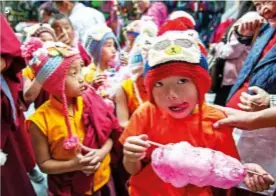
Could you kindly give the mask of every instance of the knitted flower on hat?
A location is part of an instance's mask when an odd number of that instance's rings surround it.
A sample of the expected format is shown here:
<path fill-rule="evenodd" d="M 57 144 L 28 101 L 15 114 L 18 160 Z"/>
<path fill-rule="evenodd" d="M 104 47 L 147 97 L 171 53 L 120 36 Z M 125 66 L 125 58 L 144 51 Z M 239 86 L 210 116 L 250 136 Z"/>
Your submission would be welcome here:
<path fill-rule="evenodd" d="M 69 67 L 74 61 L 81 58 L 77 50 L 75 50 L 64 44 L 60 42 L 47 42 L 43 43 L 37 38 L 31 38 L 25 42 L 21 49 L 22 49 L 22 56 L 25 58 L 26 62 L 33 71 L 36 80 L 42 85 L 43 89 L 54 95 L 61 96 L 62 100 L 65 118 L 65 122 L 68 130 L 68 138 L 64 142 L 64 148 L 70 150 L 78 145 L 78 138 L 73 136 L 72 137 L 72 133 L 68 115 L 67 99 L 65 93 L 65 84 L 66 74 Z"/>
<path fill-rule="evenodd" d="M 163 35 L 156 38 L 152 46 L 149 51 L 148 62 L 146 63 L 144 71 L 145 83 L 149 93 L 150 101 L 154 102 L 152 95 L 152 89 L 154 84 L 158 81 L 164 78 L 171 76 L 181 76 L 189 78 L 193 81 L 197 88 L 199 97 L 199 103 L 203 103 L 205 94 L 209 89 L 211 84 L 211 80 L 208 71 L 208 64 L 205 56 L 201 52 L 196 40 L 192 37 L 188 35 L 181 32 L 168 32 Z"/>

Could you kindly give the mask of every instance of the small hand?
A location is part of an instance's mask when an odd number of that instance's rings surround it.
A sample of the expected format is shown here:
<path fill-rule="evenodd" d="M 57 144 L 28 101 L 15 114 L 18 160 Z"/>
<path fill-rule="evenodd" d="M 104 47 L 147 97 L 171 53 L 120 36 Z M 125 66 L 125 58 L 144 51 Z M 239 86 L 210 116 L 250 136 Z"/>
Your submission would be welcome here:
<path fill-rule="evenodd" d="M 251 191 L 256 192 L 261 192 L 269 189 L 270 185 L 273 185 L 275 182 L 274 178 L 263 169 L 260 165 L 252 163 L 246 163 L 248 164 L 244 164 L 244 167 L 251 171 L 256 172 L 262 174 L 262 176 L 261 176 L 247 172 L 247 174 L 245 178 L 244 183 Z"/>
<path fill-rule="evenodd" d="M 148 136 L 144 134 L 143 135 L 135 136 L 131 136 L 127 138 L 124 144 L 124 147 L 123 151 L 125 159 L 126 160 L 130 162 L 137 162 L 144 158 L 146 155 L 146 151 L 150 145 L 150 144 L 145 141 L 148 139 Z"/>
<path fill-rule="evenodd" d="M 97 89 L 101 86 L 103 85 L 107 78 L 108 77 L 104 74 L 97 74 L 99 75 L 95 76 L 95 78 L 93 82 L 93 86 L 96 90 Z"/>

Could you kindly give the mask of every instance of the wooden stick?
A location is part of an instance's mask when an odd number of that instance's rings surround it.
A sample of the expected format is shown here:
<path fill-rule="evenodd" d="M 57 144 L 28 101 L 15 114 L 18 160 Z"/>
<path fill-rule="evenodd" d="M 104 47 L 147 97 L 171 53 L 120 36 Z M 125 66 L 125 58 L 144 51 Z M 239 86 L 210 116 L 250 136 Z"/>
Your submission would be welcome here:
<path fill-rule="evenodd" d="M 246 169 L 246 172 L 260 176 L 263 176 L 268 174 L 261 174 L 257 172 L 250 170 Z"/>
<path fill-rule="evenodd" d="M 162 144 L 158 143 L 148 140 L 146 141 L 152 145 L 157 146 L 163 148 L 165 148 L 170 149 L 168 147 Z"/>

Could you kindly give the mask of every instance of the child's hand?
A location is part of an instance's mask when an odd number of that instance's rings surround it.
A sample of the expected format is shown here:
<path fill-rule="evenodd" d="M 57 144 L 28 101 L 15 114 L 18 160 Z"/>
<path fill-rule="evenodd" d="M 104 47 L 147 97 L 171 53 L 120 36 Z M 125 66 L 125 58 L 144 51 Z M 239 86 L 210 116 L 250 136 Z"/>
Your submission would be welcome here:
<path fill-rule="evenodd" d="M 88 175 L 97 171 L 97 170 L 100 166 L 101 162 L 100 161 L 100 157 L 96 156 L 91 156 L 87 157 L 83 156 L 81 152 L 81 148 L 80 148 L 76 151 L 76 155 L 75 158 L 71 161 L 73 161 L 73 167 L 74 167 L 76 171 L 81 171 Z"/>
<path fill-rule="evenodd" d="M 248 163 L 243 165 L 245 166 L 244 167 L 250 170 L 264 175 L 260 176 L 255 174 L 252 174 L 248 172 L 245 178 L 244 182 L 245 184 L 251 191 L 256 192 L 261 192 L 269 189 L 270 185 L 273 185 L 275 181 L 273 177 L 266 172 L 262 167 L 257 164 L 252 163 Z"/>
<path fill-rule="evenodd" d="M 81 163 L 87 161 L 85 160 L 89 160 L 91 157 L 96 158 L 94 157 L 99 157 L 100 162 L 101 161 L 105 159 L 104 158 L 108 155 L 101 149 L 93 149 L 85 146 L 81 144 L 80 145 L 81 149 L 85 151 L 86 152 L 88 153 L 84 155 L 81 161 Z"/>
<path fill-rule="evenodd" d="M 149 146 L 150 148 L 150 144 L 145 141 L 148 139 L 148 136 L 144 134 L 143 135 L 135 136 L 131 136 L 127 138 L 124 144 L 124 148 L 123 151 L 125 160 L 129 161 L 130 162 L 137 162 L 144 158 L 146 155 L 146 151 Z"/>
<path fill-rule="evenodd" d="M 93 82 L 93 86 L 96 90 L 97 89 L 102 85 L 103 85 L 103 84 L 107 78 L 108 77 L 104 74 L 99 74 L 97 76 L 96 74 L 94 81 Z"/>

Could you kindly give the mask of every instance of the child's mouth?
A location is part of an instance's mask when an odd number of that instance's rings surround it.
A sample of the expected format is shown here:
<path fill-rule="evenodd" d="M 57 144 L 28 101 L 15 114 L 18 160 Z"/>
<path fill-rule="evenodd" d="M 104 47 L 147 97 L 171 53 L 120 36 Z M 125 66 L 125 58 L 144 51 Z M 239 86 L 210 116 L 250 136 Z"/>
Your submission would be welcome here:
<path fill-rule="evenodd" d="M 169 107 L 170 110 L 176 113 L 180 113 L 184 111 L 188 108 L 188 104 L 189 103 L 185 102 L 184 103 L 172 106 Z"/>

